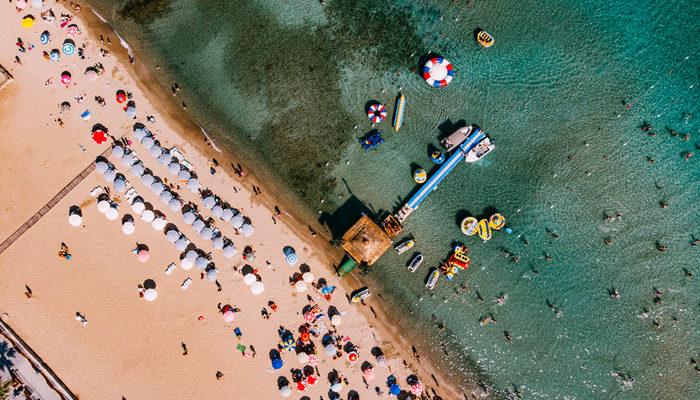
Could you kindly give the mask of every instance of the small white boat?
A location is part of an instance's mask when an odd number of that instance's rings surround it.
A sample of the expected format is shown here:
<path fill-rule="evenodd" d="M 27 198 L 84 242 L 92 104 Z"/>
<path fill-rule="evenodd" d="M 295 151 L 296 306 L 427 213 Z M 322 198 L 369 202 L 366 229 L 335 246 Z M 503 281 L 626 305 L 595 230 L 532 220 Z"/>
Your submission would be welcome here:
<path fill-rule="evenodd" d="M 484 139 L 465 155 L 465 162 L 472 163 L 478 161 L 490 152 L 495 149 L 495 145 L 491 143 L 489 137 L 484 138 Z"/>
<path fill-rule="evenodd" d="M 418 253 L 410 262 L 408 268 L 410 272 L 415 272 L 419 266 L 420 266 L 424 258 L 422 254 Z"/>
<path fill-rule="evenodd" d="M 433 290 L 436 285 L 438 281 L 439 277 L 439 271 L 438 269 L 434 269 L 431 273 L 426 284 L 426 288 Z"/>
<path fill-rule="evenodd" d="M 404 241 L 395 246 L 395 249 L 398 254 L 401 254 L 410 249 L 415 245 L 415 240 L 412 239 L 408 239 Z"/>

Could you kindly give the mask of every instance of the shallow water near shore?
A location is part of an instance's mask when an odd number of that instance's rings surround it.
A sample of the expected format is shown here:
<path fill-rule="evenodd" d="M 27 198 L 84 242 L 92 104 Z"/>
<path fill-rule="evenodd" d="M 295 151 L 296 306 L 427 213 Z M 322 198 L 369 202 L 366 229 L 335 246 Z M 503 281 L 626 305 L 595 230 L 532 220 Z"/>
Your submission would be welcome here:
<path fill-rule="evenodd" d="M 460 121 L 478 124 L 496 141 L 497 149 L 477 164 L 461 164 L 406 222 L 406 232 L 414 235 L 426 260 L 414 275 L 405 270 L 409 255 L 386 254 L 369 275 L 370 286 L 396 314 L 404 329 L 418 339 L 420 353 L 431 354 L 458 386 L 471 387 L 478 379 L 490 383 L 500 396 L 517 391 L 525 398 L 596 399 L 690 398 L 700 391 L 700 382 L 688 360 L 700 357 L 699 248 L 688 246 L 693 234 L 700 238 L 700 169 L 697 156 L 684 162 L 683 153 L 700 151 L 698 73 L 700 62 L 700 6 L 696 1 L 642 2 L 633 7 L 624 1 L 487 2 L 327 1 L 325 8 L 315 1 L 174 1 L 146 27 L 116 17 L 122 2 L 92 0 L 99 10 L 135 47 L 138 58 L 150 51 L 149 63 L 159 63 L 183 88 L 181 97 L 195 117 L 220 143 L 242 153 L 260 176 L 292 191 L 301 201 L 298 212 L 311 218 L 343 213 L 358 199 L 376 213 L 395 210 L 415 187 L 410 171 L 417 165 L 429 169 L 428 148 Z M 388 104 L 390 116 L 399 89 L 408 97 L 402 130 L 394 134 L 387 120 L 378 126 L 388 140 L 375 151 L 364 153 L 355 139 L 371 128 L 363 107 L 371 99 Z M 471 247 L 472 266 L 449 283 L 442 280 L 431 294 L 423 287 L 428 268 L 439 264 L 457 240 Z M 491 208 L 503 213 L 514 233 L 499 232 L 487 243 L 461 235 L 457 221 L 469 214 L 482 217 Z M 454 82 L 443 90 L 432 89 L 413 70 L 430 50 L 449 59 L 457 70 Z M 491 49 L 481 49 L 472 40 L 475 27 L 487 29 L 497 40 Z M 627 386 L 610 372 L 619 371 L 635 380 Z M 655 137 L 638 129 L 645 120 L 652 124 Z M 490 313 L 498 323 L 480 327 L 479 321 Z M 664 292 L 661 304 L 654 304 L 654 288 Z M 502 292 L 508 297 L 501 307 L 492 300 Z M 622 296 L 614 301 L 607 293 L 615 286 Z M 664 254 L 656 250 L 657 241 L 669 248 Z M 507 251 L 520 257 L 517 263 L 504 256 Z M 622 214 L 608 223 L 604 215 Z M 504 330 L 514 338 L 507 343 Z"/>

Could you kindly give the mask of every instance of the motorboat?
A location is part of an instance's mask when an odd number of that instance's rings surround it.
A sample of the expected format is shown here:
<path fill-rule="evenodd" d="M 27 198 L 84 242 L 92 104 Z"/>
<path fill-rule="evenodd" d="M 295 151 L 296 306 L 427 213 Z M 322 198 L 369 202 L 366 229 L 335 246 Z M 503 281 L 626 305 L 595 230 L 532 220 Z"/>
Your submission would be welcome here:
<path fill-rule="evenodd" d="M 362 302 L 363 301 L 371 295 L 370 290 L 366 287 L 364 287 L 352 292 L 351 297 L 351 301 L 354 303 Z"/>
<path fill-rule="evenodd" d="M 413 239 L 408 239 L 400 243 L 395 246 L 395 249 L 398 254 L 401 254 L 410 249 L 415 245 L 415 240 Z"/>
<path fill-rule="evenodd" d="M 439 275 L 440 274 L 438 269 L 433 269 L 433 270 L 430 274 L 426 284 L 426 288 L 430 289 L 434 289 L 438 281 Z"/>
<path fill-rule="evenodd" d="M 477 132 L 479 128 L 472 125 L 466 125 L 468 126 L 461 127 L 445 138 L 441 140 L 440 144 L 444 147 L 447 152 L 449 152 L 456 148 L 464 142 L 473 132 Z"/>
<path fill-rule="evenodd" d="M 381 132 L 374 132 L 365 138 L 360 140 L 362 146 L 365 151 L 371 150 L 376 148 L 384 142 L 384 140 L 381 135 Z"/>
<path fill-rule="evenodd" d="M 414 272 L 416 271 L 423 261 L 424 258 L 422 254 L 418 253 L 410 262 L 408 266 L 409 271 Z"/>
<path fill-rule="evenodd" d="M 486 137 L 473 148 L 465 155 L 465 162 L 472 163 L 478 161 L 494 149 L 495 149 L 495 145 L 492 143 L 488 137 Z"/>
<path fill-rule="evenodd" d="M 478 220 L 475 218 L 470 216 L 465 218 L 461 221 L 461 230 L 465 235 L 472 236 L 477 233 Z"/>
<path fill-rule="evenodd" d="M 483 30 L 479 30 L 477 33 L 476 38 L 477 43 L 479 43 L 482 47 L 487 48 L 492 46 L 495 42 L 495 41 L 492 35 L 491 35 L 487 32 Z"/>

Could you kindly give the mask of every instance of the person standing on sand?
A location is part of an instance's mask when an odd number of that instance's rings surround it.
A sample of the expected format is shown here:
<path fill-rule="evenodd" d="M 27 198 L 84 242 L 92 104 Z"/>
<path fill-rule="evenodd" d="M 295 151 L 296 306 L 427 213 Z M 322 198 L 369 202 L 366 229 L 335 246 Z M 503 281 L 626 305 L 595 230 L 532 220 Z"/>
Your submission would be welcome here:
<path fill-rule="evenodd" d="M 189 355 L 188 354 L 188 350 L 186 344 L 183 342 L 181 342 L 181 346 L 183 350 L 183 356 Z"/>
<path fill-rule="evenodd" d="M 223 373 L 221 371 L 217 371 L 215 377 L 216 375 L 216 379 L 219 380 L 223 377 Z"/>

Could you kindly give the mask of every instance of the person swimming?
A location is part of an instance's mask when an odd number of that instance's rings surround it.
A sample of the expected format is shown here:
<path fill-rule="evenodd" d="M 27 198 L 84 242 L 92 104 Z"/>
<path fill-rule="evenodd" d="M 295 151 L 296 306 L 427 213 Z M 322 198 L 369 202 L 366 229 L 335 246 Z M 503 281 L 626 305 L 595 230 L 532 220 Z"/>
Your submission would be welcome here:
<path fill-rule="evenodd" d="M 611 298 L 614 299 L 618 299 L 620 298 L 620 294 L 617 288 L 613 287 L 609 292 Z"/>

